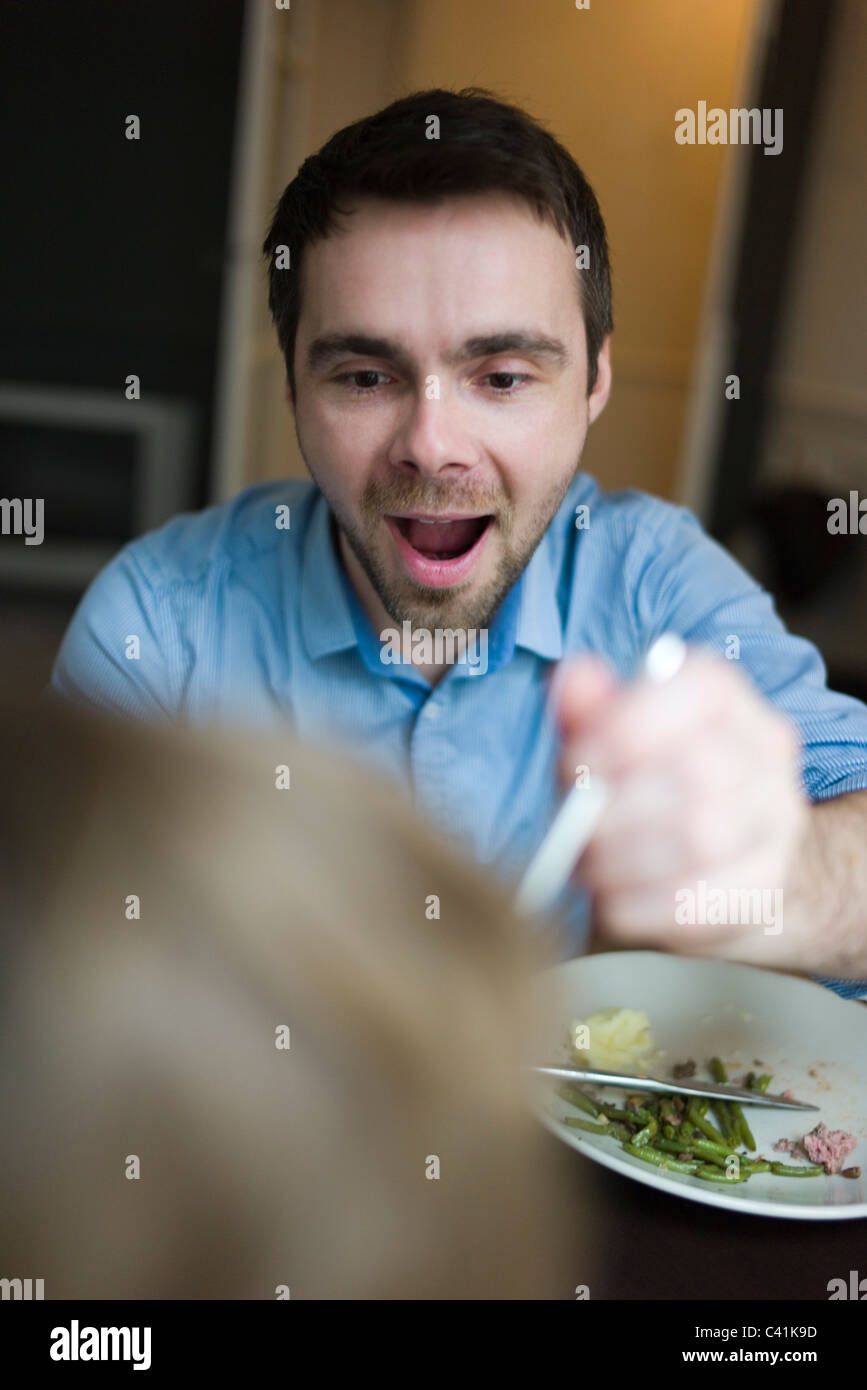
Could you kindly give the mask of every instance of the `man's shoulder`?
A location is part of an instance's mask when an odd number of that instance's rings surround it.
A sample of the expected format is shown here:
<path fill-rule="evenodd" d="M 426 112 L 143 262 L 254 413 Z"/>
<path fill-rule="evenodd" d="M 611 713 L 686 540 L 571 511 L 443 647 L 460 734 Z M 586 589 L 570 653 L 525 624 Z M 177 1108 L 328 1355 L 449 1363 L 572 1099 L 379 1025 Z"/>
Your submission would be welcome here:
<path fill-rule="evenodd" d="M 181 513 L 154 530 L 145 533 L 125 547 L 126 558 L 136 561 L 154 590 L 178 583 L 194 583 L 218 568 L 232 568 L 259 562 L 276 551 L 285 530 L 303 529 L 306 515 L 319 495 L 315 483 L 300 479 L 285 479 L 252 485 L 242 490 L 229 500 L 194 512 Z"/>

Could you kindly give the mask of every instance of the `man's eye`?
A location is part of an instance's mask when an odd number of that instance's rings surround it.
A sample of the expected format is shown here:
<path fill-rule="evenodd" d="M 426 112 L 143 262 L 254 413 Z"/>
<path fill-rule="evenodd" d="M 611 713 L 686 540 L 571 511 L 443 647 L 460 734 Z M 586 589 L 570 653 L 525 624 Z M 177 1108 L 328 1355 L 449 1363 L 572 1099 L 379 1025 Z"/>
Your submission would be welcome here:
<path fill-rule="evenodd" d="M 379 384 L 376 380 L 368 380 L 372 378 L 385 377 L 384 373 L 371 369 L 367 369 L 343 374 L 335 378 L 336 382 L 346 385 L 355 395 L 372 394 Z M 358 379 L 369 379 L 360 383 Z"/>
<path fill-rule="evenodd" d="M 522 383 L 531 380 L 530 375 L 510 372 L 494 372 L 487 375 L 486 379 L 493 385 L 495 393 L 500 396 L 507 396 L 515 394 L 521 388 L 508 384 L 518 382 Z"/>
<path fill-rule="evenodd" d="M 380 378 L 388 380 L 387 374 L 374 369 L 365 369 L 342 374 L 334 378 L 335 382 L 344 386 L 357 396 L 373 395 L 381 384 Z M 510 372 L 494 372 L 486 375 L 483 379 L 491 383 L 495 395 L 505 397 L 517 394 L 522 384 L 532 379 L 530 375 Z"/>

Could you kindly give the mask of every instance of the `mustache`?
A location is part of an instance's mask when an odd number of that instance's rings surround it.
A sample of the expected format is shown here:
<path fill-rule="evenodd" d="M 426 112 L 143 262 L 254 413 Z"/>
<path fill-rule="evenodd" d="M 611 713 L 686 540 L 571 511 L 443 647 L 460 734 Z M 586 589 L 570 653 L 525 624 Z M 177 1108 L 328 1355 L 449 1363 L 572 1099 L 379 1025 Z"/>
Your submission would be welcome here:
<path fill-rule="evenodd" d="M 395 512 L 443 512 L 455 511 L 481 515 L 493 515 L 503 530 L 508 531 L 512 527 L 514 511 L 511 501 L 502 491 L 490 486 L 463 486 L 459 483 L 430 480 L 416 480 L 410 478 L 386 482 L 372 479 L 364 486 L 359 505 L 363 515 L 370 519 Z"/>

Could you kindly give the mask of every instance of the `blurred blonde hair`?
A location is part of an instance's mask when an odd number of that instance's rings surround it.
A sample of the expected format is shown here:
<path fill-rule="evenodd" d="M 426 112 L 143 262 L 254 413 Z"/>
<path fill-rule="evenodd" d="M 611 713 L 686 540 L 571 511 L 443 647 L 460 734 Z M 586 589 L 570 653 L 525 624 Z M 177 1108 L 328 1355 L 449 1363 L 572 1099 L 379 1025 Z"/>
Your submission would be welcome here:
<path fill-rule="evenodd" d="M 3 1138 L 0 1277 L 44 1278 L 46 1298 L 273 1298 L 286 1285 L 292 1298 L 497 1298 L 568 1296 L 579 1229 L 556 1144 L 529 1114 L 527 1084 L 515 1067 L 531 1055 L 527 974 L 540 961 L 528 948 L 504 892 L 437 838 L 395 791 L 363 768 L 282 735 L 138 725 L 80 710 L 7 701 L 0 723 L 3 980 L 0 1070 Z M 275 786 L 279 764 L 289 765 L 290 789 Z M 131 894 L 140 898 L 141 920 L 125 915 Z M 124 1175 L 132 1154 L 142 1163 L 138 1181 Z M 274 1045 L 282 1026 L 290 1029 L 288 1050 Z M 439 896 L 439 917 L 427 915 L 431 894 Z"/>

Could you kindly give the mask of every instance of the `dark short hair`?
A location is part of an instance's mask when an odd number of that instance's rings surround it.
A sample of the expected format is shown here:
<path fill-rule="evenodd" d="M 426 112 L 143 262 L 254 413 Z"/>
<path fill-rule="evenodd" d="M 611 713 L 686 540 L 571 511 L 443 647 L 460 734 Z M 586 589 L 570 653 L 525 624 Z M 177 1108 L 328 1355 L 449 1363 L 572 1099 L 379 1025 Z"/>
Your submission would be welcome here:
<path fill-rule="evenodd" d="M 413 93 L 336 132 L 318 152 L 306 159 L 279 199 L 262 251 L 269 260 L 269 305 L 286 364 L 289 383 L 295 395 L 294 350 L 300 311 L 299 277 L 305 248 L 338 228 L 334 215 L 351 211 L 339 202 L 367 196 L 406 203 L 436 203 L 447 197 L 500 190 L 525 200 L 541 220 L 547 220 L 575 247 L 587 245 L 589 265 L 577 278 L 585 325 L 588 365 L 588 395 L 596 382 L 598 353 L 613 325 L 609 256 L 603 219 L 593 190 L 567 150 L 521 108 L 501 101 L 484 88 L 470 87 L 457 92 L 439 88 Z M 274 250 L 283 244 L 289 248 L 292 270 L 276 268 Z M 426 139 L 426 122 L 432 114 L 440 119 L 440 139 Z"/>

